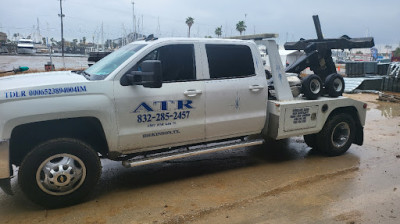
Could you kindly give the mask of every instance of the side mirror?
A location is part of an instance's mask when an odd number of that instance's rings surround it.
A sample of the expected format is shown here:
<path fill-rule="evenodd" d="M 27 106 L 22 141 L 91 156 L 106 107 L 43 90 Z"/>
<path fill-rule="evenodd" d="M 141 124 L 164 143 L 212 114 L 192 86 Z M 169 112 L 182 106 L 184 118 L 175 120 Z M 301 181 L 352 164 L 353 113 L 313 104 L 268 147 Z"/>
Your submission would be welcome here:
<path fill-rule="evenodd" d="M 126 75 L 128 80 L 131 85 L 143 85 L 144 87 L 151 88 L 160 88 L 162 85 L 162 72 L 161 61 L 157 60 L 146 60 L 141 63 L 140 68 L 141 66 L 141 71 L 133 71 L 130 73 Z"/>

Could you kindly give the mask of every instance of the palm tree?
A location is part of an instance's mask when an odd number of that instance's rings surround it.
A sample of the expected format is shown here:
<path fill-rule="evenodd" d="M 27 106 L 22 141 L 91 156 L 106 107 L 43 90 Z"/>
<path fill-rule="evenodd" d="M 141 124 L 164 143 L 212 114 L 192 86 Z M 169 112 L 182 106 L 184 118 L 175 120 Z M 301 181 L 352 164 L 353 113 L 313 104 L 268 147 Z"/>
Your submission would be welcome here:
<path fill-rule="evenodd" d="M 55 38 L 51 38 L 50 41 L 52 46 L 55 46 L 55 43 L 53 42 L 57 42 L 53 39 Z"/>
<path fill-rule="evenodd" d="M 218 26 L 215 30 L 215 34 L 219 37 L 218 38 L 222 35 L 222 26 L 219 27 Z"/>
<path fill-rule="evenodd" d="M 194 23 L 194 18 L 190 17 L 189 17 L 187 18 L 186 19 L 186 23 L 188 26 L 188 37 L 190 37 L 190 31 L 191 27 Z"/>
<path fill-rule="evenodd" d="M 246 26 L 244 21 L 239 21 L 236 25 L 236 30 L 240 32 L 240 35 L 242 35 L 242 32 L 246 30 L 247 26 Z"/>

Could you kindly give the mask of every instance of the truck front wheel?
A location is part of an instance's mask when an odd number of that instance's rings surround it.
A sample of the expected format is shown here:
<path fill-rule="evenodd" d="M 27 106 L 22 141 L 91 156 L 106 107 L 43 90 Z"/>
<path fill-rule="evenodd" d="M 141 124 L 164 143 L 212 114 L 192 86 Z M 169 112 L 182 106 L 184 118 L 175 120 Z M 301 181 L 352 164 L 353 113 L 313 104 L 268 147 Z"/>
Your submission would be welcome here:
<path fill-rule="evenodd" d="M 355 137 L 355 123 L 353 118 L 348 114 L 343 113 L 335 115 L 327 121 L 323 128 L 317 137 L 317 147 L 319 151 L 328 156 L 337 156 L 342 154 L 346 152 L 349 148 L 353 142 Z"/>
<path fill-rule="evenodd" d="M 48 141 L 35 147 L 24 159 L 20 167 L 18 175 L 18 181 L 22 190 L 30 200 L 46 208 L 55 208 L 75 204 L 83 200 L 92 190 L 98 181 L 101 171 L 101 164 L 98 155 L 90 146 L 79 140 L 65 138 L 61 138 Z"/>

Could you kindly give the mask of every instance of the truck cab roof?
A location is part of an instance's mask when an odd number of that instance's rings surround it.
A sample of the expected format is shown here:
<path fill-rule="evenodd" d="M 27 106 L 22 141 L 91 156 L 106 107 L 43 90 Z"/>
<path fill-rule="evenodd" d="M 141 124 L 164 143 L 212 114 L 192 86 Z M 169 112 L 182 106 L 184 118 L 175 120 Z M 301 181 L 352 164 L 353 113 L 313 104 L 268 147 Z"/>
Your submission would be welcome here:
<path fill-rule="evenodd" d="M 196 42 L 213 43 L 217 43 L 221 44 L 222 43 L 233 44 L 254 43 L 253 41 L 249 40 L 226 39 L 216 38 L 188 38 L 172 37 L 169 37 L 165 38 L 161 38 L 150 40 L 144 40 L 136 41 L 129 44 L 152 44 L 168 42 L 168 43 L 175 42 Z"/>

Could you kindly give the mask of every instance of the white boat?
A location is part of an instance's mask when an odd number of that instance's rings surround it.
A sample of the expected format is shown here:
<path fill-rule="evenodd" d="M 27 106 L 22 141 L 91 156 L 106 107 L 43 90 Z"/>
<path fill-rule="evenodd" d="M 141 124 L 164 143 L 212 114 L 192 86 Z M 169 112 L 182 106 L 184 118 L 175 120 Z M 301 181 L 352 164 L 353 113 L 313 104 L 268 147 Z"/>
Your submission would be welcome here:
<path fill-rule="evenodd" d="M 17 48 L 17 53 L 20 54 L 32 54 L 36 53 L 36 51 L 34 47 L 34 43 L 32 39 L 21 39 L 18 41 Z"/>

